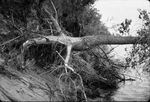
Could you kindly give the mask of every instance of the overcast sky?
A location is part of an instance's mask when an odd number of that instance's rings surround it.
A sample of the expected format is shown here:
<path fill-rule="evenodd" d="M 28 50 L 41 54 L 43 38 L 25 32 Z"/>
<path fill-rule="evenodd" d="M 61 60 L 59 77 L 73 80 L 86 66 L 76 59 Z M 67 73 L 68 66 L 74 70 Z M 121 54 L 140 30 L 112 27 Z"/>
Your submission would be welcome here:
<path fill-rule="evenodd" d="M 113 25 L 115 25 L 120 23 L 125 20 L 123 19 L 129 18 L 127 19 L 132 19 L 131 32 L 132 35 L 135 35 L 136 33 L 136 31 L 139 27 L 140 29 L 140 20 L 138 18 L 139 13 L 138 13 L 137 9 L 145 9 L 149 11 L 150 13 L 150 2 L 149 2 L 146 0 L 97 0 L 94 5 L 94 7 L 96 7 L 99 11 L 100 14 L 102 14 L 102 19 L 101 19 L 113 34 L 115 31 L 111 29 Z M 124 52 L 124 48 L 128 46 L 129 45 L 124 45 L 126 46 L 121 46 L 117 47 L 114 53 L 116 54 L 116 57 L 121 58 L 125 57 L 127 55 L 125 51 Z"/>

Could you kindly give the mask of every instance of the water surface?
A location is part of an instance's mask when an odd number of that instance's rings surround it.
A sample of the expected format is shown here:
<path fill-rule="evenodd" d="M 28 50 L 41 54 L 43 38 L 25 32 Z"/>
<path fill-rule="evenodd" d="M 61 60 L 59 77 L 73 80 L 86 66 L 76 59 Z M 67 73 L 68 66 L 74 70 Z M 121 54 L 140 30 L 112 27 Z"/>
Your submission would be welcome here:
<path fill-rule="evenodd" d="M 127 81 L 124 83 L 120 83 L 119 87 L 120 85 L 120 87 L 114 94 L 112 98 L 116 101 L 148 101 L 150 98 L 150 75 L 148 73 L 144 72 L 141 71 L 137 73 L 137 71 L 133 70 L 135 71 L 129 71 L 125 74 L 127 74 L 134 77 L 139 77 L 135 79 L 137 80 L 135 81 Z"/>

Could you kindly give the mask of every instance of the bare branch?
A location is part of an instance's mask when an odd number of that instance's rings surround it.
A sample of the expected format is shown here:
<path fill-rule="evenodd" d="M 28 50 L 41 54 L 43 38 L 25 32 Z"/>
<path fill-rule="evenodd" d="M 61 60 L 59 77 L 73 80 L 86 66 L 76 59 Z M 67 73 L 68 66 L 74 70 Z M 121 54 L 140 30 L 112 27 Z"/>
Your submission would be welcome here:
<path fill-rule="evenodd" d="M 56 52 L 61 58 L 65 63 L 65 60 L 57 50 Z"/>
<path fill-rule="evenodd" d="M 58 33 L 59 31 L 60 35 L 65 35 L 62 31 L 61 27 L 60 27 L 58 22 L 47 9 L 46 5 L 44 8 L 45 12 L 49 15 Z"/>
<path fill-rule="evenodd" d="M 19 39 L 21 36 L 17 36 L 19 37 L 16 37 L 7 41 L 3 42 L 5 43 L 0 44 L 0 47 L 9 43 L 10 43 L 15 40 Z"/>
<path fill-rule="evenodd" d="M 68 65 L 69 61 L 72 48 L 72 45 L 68 45 L 67 48 L 67 53 L 65 61 L 65 67 L 66 67 L 73 71 L 74 73 L 74 69 L 72 68 Z M 67 70 L 66 71 L 67 73 Z"/>
<path fill-rule="evenodd" d="M 55 12 L 55 18 L 58 22 L 58 16 L 56 8 L 52 0 L 50 0 L 51 3 Z"/>

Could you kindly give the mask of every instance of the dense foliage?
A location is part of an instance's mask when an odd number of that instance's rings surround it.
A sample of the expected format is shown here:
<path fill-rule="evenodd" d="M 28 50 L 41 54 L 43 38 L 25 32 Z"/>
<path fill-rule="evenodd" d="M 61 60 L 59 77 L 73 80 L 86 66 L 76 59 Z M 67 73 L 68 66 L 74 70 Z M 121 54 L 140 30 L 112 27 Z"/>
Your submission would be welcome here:
<path fill-rule="evenodd" d="M 149 66 L 150 63 L 149 62 L 150 58 L 149 60 L 150 52 L 149 54 L 150 50 L 150 45 L 148 44 L 150 44 L 149 40 L 150 26 L 150 13 L 145 10 L 138 9 L 140 10 L 138 10 L 139 12 L 139 18 L 142 22 L 142 28 L 137 31 L 137 34 L 140 36 L 141 40 L 143 39 L 148 42 L 145 44 L 137 44 L 133 45 L 132 50 L 130 53 L 130 56 L 127 58 L 126 59 L 128 64 L 130 64 L 134 69 L 137 65 L 141 65 L 143 64 L 145 65 L 144 70 L 150 71 L 148 70 L 150 70 L 148 66 Z M 140 43 L 140 40 L 139 41 Z"/>
<path fill-rule="evenodd" d="M 5 60 L 4 65 L 10 66 L 17 70 L 24 71 L 25 70 L 29 72 L 31 71 L 37 74 L 47 78 L 51 81 L 53 80 L 55 82 L 50 84 L 51 87 L 57 86 L 55 88 L 61 85 L 61 93 L 63 97 L 67 100 L 85 98 L 83 94 L 85 88 L 85 92 L 88 97 L 93 98 L 100 97 L 102 92 L 101 88 L 105 90 L 118 87 L 117 86 L 118 79 L 122 79 L 121 78 L 118 73 L 119 69 L 115 66 L 114 67 L 114 62 L 109 59 L 109 52 L 107 46 L 99 46 L 93 49 L 89 49 L 88 51 L 83 51 L 79 52 L 74 50 L 71 55 L 71 59 L 70 63 L 72 67 L 74 67 L 77 74 L 75 75 L 71 72 L 67 75 L 61 74 L 64 72 L 63 67 L 64 62 L 61 56 L 65 58 L 66 52 L 66 46 L 57 43 L 53 43 L 48 45 L 40 44 L 42 45 L 34 45 L 30 46 L 28 50 L 24 53 L 26 65 L 25 69 L 23 70 L 21 66 L 21 61 L 20 57 L 22 49 L 22 45 L 26 40 L 34 38 L 39 37 L 39 35 L 59 35 L 51 20 L 47 13 L 43 9 L 43 7 L 47 7 L 49 11 L 59 22 L 60 25 L 65 33 L 70 36 L 79 37 L 89 35 L 95 35 L 99 34 L 103 32 L 102 34 L 109 34 L 106 27 L 104 25 L 100 20 L 101 19 L 101 15 L 97 13 L 96 9 L 91 6 L 96 0 L 37 0 L 1 0 L 0 3 L 0 49 L 0 53 L 1 57 Z M 77 94 L 73 86 L 77 79 L 78 83 L 82 87 Z M 57 82 L 59 78 L 62 81 L 58 84 Z M 106 96 L 110 94 L 112 93 L 106 93 Z M 81 75 L 82 78 L 78 77 Z M 55 94 L 54 96 L 58 98 Z M 82 81 L 83 78 L 83 83 L 81 83 Z M 70 89 L 69 91 L 68 86 Z"/>

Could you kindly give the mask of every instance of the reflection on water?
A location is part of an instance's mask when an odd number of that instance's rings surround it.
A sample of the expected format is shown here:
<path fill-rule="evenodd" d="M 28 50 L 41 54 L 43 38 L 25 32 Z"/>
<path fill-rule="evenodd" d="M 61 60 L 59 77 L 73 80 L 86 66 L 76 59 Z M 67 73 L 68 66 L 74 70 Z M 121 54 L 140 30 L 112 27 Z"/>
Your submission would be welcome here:
<path fill-rule="evenodd" d="M 141 71 L 139 75 L 139 72 L 137 75 L 136 71 L 130 71 L 132 72 L 127 72 L 128 75 L 131 75 L 135 77 L 136 76 L 140 77 L 140 79 L 138 78 L 136 78 L 136 81 L 126 81 L 123 85 L 123 83 L 120 84 L 120 88 L 115 92 L 112 98 L 116 101 L 148 101 L 148 100 L 150 97 L 150 75 L 148 73 L 144 72 Z"/>

